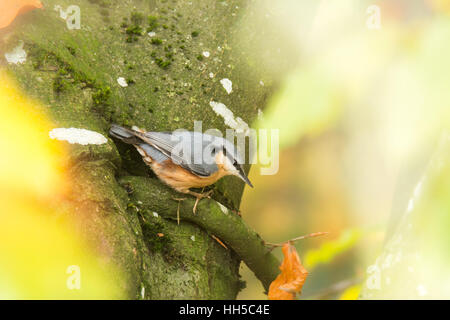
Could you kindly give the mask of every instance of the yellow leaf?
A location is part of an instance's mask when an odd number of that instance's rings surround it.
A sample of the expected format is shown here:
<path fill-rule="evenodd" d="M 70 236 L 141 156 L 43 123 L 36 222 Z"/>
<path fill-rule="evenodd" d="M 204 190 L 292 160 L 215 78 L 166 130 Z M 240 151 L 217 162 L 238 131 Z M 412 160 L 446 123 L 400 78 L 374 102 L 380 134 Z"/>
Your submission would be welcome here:
<path fill-rule="evenodd" d="M 361 285 L 359 284 L 348 287 L 341 295 L 340 294 L 339 300 L 357 300 L 359 296 L 361 289 Z"/>
<path fill-rule="evenodd" d="M 310 270 L 320 264 L 325 264 L 331 262 L 334 258 L 340 254 L 345 252 L 354 247 L 357 242 L 361 236 L 361 231 L 356 229 L 348 229 L 343 232 L 337 239 L 330 241 L 324 243 L 320 248 L 316 249 L 309 250 L 305 255 L 305 265 Z"/>

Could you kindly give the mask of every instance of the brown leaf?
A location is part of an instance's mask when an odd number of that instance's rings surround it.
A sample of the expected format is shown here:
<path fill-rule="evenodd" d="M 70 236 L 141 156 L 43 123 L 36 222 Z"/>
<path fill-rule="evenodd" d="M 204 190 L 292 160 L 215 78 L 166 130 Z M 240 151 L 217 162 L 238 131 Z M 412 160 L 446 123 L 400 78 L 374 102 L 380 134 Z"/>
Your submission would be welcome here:
<path fill-rule="evenodd" d="M 294 246 L 293 246 L 288 242 L 283 245 L 282 252 L 283 250 L 284 258 L 280 266 L 281 273 L 271 284 L 269 288 L 268 298 L 271 300 L 294 300 L 297 293 L 300 293 L 308 274 L 307 270 L 302 266 L 300 259 Z"/>

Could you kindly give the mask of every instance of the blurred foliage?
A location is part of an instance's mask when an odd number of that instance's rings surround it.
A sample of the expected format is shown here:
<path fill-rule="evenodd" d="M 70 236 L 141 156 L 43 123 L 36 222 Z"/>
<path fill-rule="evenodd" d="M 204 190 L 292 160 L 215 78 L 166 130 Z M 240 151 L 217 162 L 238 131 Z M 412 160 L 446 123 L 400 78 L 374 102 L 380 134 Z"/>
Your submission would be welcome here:
<path fill-rule="evenodd" d="M 250 176 L 255 186 L 254 190 L 246 190 L 242 206 L 243 216 L 269 241 L 281 242 L 302 234 L 329 230 L 330 235 L 322 239 L 309 239 L 298 243 L 299 254 L 310 274 L 303 289 L 304 297 L 319 297 L 335 284 L 352 279 L 361 279 L 361 275 L 383 250 L 384 233 L 397 208 L 407 208 L 408 203 L 393 203 L 396 195 L 414 187 L 414 177 L 422 175 L 424 159 L 429 158 L 442 131 L 450 127 L 450 59 L 450 42 L 444 40 L 450 37 L 449 2 L 440 0 L 412 1 L 406 0 L 350 1 L 325 0 L 317 2 L 283 0 L 274 4 L 264 0 L 255 5 L 259 17 L 249 21 L 259 26 L 262 34 L 280 33 L 279 38 L 287 41 L 282 45 L 265 36 L 255 45 L 256 51 L 265 46 L 269 50 L 281 50 L 280 56 L 284 57 L 283 65 L 291 65 L 290 70 L 273 68 L 274 77 L 280 81 L 256 125 L 261 128 L 280 128 L 280 169 L 276 176 L 260 176 L 259 166 L 253 166 Z M 431 197 L 424 201 L 430 214 L 416 225 L 427 229 L 427 265 L 433 279 L 448 277 L 443 264 L 450 225 L 444 218 L 448 213 L 449 198 L 445 172 L 440 173 L 434 189 L 442 197 Z M 356 285 L 331 294 L 326 298 L 355 299 L 361 289 Z M 380 7 L 380 27 L 371 29 L 367 24 L 370 13 L 367 9 L 372 5 Z M 244 276 L 249 283 L 240 298 L 260 297 L 260 289 L 250 277 Z M 262 52 L 256 64 L 268 64 L 266 54 Z M 448 297 L 443 289 L 436 296 Z M 405 289 L 398 285 L 398 290 L 406 296 Z M 312 17 L 299 19 L 306 12 Z M 298 53 L 293 56 L 283 50 Z"/>
<path fill-rule="evenodd" d="M 353 285 L 343 291 L 341 295 L 339 297 L 340 300 L 357 300 L 359 296 L 361 289 L 361 285 Z"/>
<path fill-rule="evenodd" d="M 443 12 L 449 14 L 450 14 L 450 2 L 447 0 L 427 0 L 427 2 L 431 5 L 433 9 L 439 12 Z"/>
<path fill-rule="evenodd" d="M 73 299 L 118 298 L 122 296 L 121 289 L 117 287 L 115 279 L 121 276 L 107 261 L 100 261 L 74 230 L 66 216 L 71 207 L 64 205 L 64 200 L 70 191 L 70 182 L 67 178 L 64 165 L 65 151 L 61 144 L 50 139 L 48 135 L 51 125 L 36 103 L 24 97 L 4 72 L 0 70 L 0 207 L 0 299 Z M 78 284 L 75 278 L 77 274 L 69 266 L 78 266 L 80 271 L 80 289 L 72 288 Z"/>
<path fill-rule="evenodd" d="M 345 230 L 336 240 L 328 241 L 322 244 L 319 248 L 315 249 L 311 249 L 305 253 L 304 263 L 306 268 L 310 270 L 314 269 L 318 264 L 325 264 L 329 263 L 338 255 L 343 253 L 353 247 L 360 239 L 361 235 L 361 231 L 357 230 Z"/>
<path fill-rule="evenodd" d="M 410 194 L 407 207 L 400 214 L 400 218 L 396 226 L 381 253 L 367 269 L 367 277 L 362 293 L 362 298 L 369 299 L 447 299 L 450 295 L 450 275 L 449 234 L 450 220 L 449 216 L 450 208 L 449 196 L 450 184 L 450 135 L 446 132 L 442 137 L 439 146 L 433 155 L 426 169 Z"/>
<path fill-rule="evenodd" d="M 281 128 L 280 138 L 280 147 L 284 148 L 294 144 L 302 137 L 306 134 L 317 134 L 323 131 L 323 129 L 332 125 L 338 118 L 341 108 L 339 94 L 335 85 L 329 81 L 319 72 L 312 70 L 307 70 L 293 73 L 285 82 L 281 89 L 276 93 L 269 103 L 263 119 L 257 126 L 263 128 Z"/>

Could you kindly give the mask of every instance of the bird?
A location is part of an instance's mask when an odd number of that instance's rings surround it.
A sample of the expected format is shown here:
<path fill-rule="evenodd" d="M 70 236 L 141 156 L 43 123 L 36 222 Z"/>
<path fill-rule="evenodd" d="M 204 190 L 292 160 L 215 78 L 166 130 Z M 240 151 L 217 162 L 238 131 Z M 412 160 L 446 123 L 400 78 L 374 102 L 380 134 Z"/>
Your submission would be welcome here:
<path fill-rule="evenodd" d="M 188 131 L 160 132 L 147 132 L 136 127 L 126 128 L 116 124 L 112 124 L 109 132 L 110 136 L 135 147 L 145 162 L 161 181 L 178 192 L 196 197 L 196 201 L 193 210 L 195 214 L 197 203 L 204 198 L 210 198 L 212 191 L 201 193 L 191 191 L 190 188 L 203 188 L 213 184 L 223 177 L 230 175 L 238 177 L 251 187 L 254 187 L 244 171 L 242 158 L 233 143 L 224 138 L 210 135 L 205 133 Z"/>

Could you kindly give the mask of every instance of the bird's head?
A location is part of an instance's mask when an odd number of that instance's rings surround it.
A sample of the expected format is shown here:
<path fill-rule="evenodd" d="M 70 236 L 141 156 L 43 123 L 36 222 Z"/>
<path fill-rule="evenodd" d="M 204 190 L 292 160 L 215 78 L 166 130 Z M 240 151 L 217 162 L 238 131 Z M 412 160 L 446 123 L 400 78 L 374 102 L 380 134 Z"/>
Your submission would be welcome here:
<path fill-rule="evenodd" d="M 232 143 L 225 139 L 221 139 L 212 150 L 215 155 L 215 160 L 217 165 L 221 165 L 223 169 L 227 175 L 233 175 L 238 177 L 251 187 L 253 186 L 246 174 L 243 167 L 244 161 L 235 147 Z"/>

